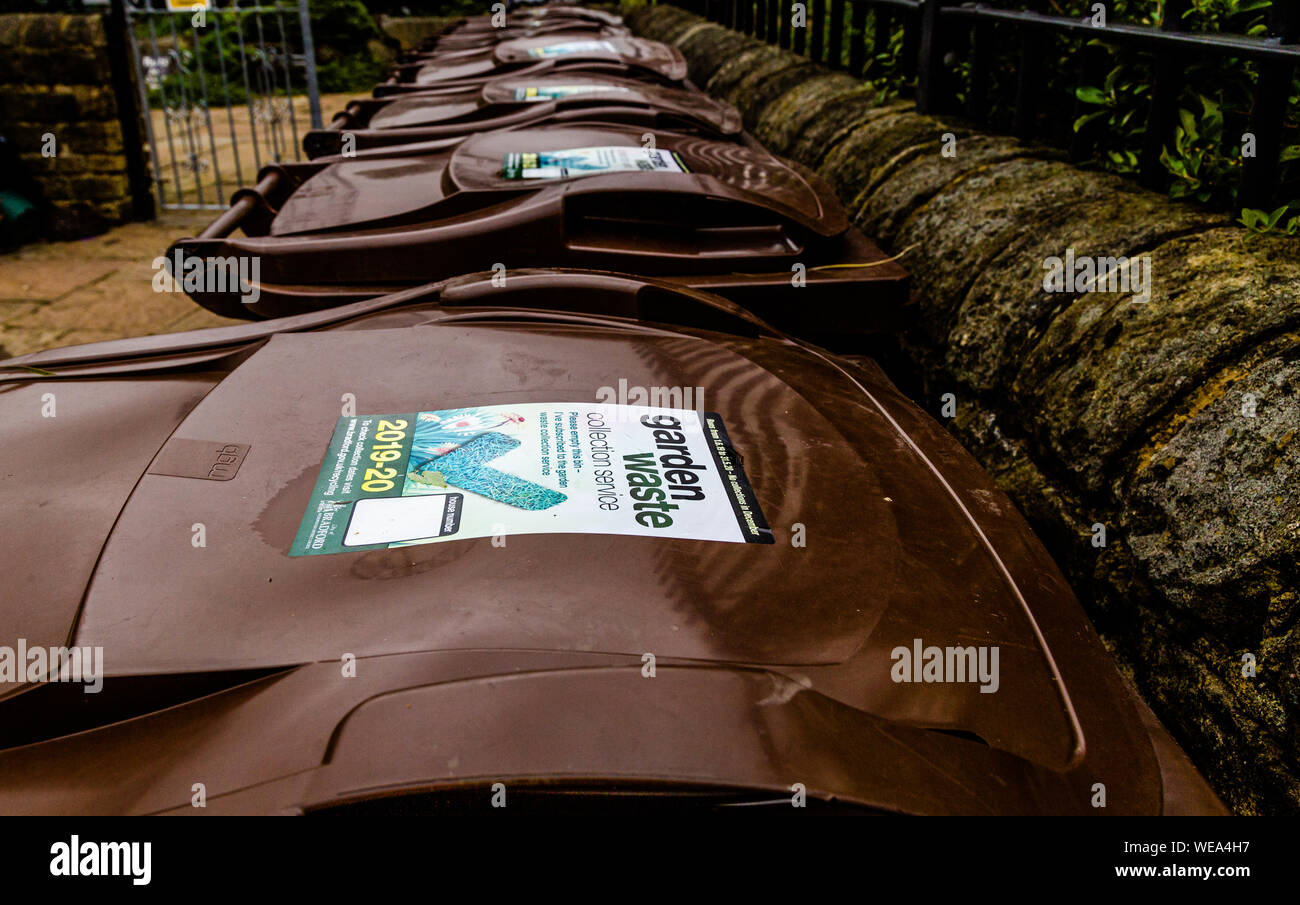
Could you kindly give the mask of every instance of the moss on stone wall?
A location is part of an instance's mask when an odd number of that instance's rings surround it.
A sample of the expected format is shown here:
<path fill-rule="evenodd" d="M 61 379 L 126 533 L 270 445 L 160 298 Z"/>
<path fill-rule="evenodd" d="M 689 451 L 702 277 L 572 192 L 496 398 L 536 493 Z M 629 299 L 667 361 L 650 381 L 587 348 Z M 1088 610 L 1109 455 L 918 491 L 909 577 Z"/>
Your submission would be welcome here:
<path fill-rule="evenodd" d="M 1114 176 L 1072 168 L 1057 152 L 978 132 L 963 123 L 919 115 L 909 103 L 878 104 L 872 86 L 667 6 L 629 10 L 629 22 L 640 34 L 679 46 L 689 61 L 692 81 L 738 106 L 749 129 L 772 150 L 816 169 L 835 189 L 855 223 L 904 259 L 914 278 L 914 309 L 904 343 L 920 373 L 922 403 L 937 413 L 941 393 L 955 393 L 959 411 L 949 426 L 1016 501 L 1067 572 L 1117 659 L 1225 799 L 1239 813 L 1300 813 L 1300 373 L 1300 244 L 1291 239 L 1251 238 L 1211 211 L 1176 204 Z M 1114 292 L 1047 292 L 1044 261 L 1071 248 L 1080 256 L 1151 257 L 1150 299 Z M 1107 526 L 1106 547 L 1092 546 L 1094 522 Z M 1256 676 L 1242 677 L 1243 654 L 1255 656 Z"/>

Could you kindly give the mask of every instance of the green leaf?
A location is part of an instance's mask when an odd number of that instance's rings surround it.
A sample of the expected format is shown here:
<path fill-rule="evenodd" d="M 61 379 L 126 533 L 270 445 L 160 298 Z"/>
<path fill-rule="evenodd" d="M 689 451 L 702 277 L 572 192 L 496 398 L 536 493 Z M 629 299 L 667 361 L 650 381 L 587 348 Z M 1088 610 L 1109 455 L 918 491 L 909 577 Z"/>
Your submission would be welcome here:
<path fill-rule="evenodd" d="M 1243 208 L 1241 214 L 1239 221 L 1249 229 L 1253 231 L 1258 229 L 1259 224 L 1264 221 L 1267 215 L 1262 210 Z"/>
<path fill-rule="evenodd" d="M 1118 65 L 1110 70 L 1104 80 L 1103 85 L 1104 91 L 1109 94 L 1113 94 L 1115 84 L 1119 76 L 1123 69 L 1123 65 Z"/>
<path fill-rule="evenodd" d="M 1075 89 L 1076 97 L 1082 102 L 1091 104 L 1100 105 L 1108 104 L 1109 100 L 1107 96 L 1101 90 L 1094 87 L 1086 86 L 1082 86 Z"/>
<path fill-rule="evenodd" d="M 1203 95 L 1199 95 L 1204 111 L 1200 123 L 1201 134 L 1217 143 L 1222 136 L 1223 122 L 1223 117 L 1221 109 L 1215 101 Z"/>
<path fill-rule="evenodd" d="M 1108 115 L 1108 111 L 1103 110 L 1087 114 L 1080 117 L 1073 123 L 1073 131 L 1078 132 L 1085 125 L 1089 122 Z"/>
<path fill-rule="evenodd" d="M 1174 134 L 1174 148 L 1180 157 L 1187 155 L 1186 140 L 1186 134 L 1181 126 L 1176 126 Z"/>
<path fill-rule="evenodd" d="M 1185 165 L 1183 160 L 1170 156 L 1167 148 L 1162 150 L 1160 157 L 1162 164 L 1171 172 L 1181 177 L 1185 176 Z"/>

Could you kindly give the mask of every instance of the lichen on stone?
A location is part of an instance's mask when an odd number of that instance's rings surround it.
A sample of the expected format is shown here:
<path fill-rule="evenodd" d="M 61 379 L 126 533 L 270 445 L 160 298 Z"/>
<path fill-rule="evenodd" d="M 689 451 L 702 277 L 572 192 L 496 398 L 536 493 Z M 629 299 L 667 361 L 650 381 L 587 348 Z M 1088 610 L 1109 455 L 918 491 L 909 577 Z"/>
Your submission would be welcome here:
<path fill-rule="evenodd" d="M 699 85 L 740 108 L 747 127 L 772 150 L 816 170 L 839 196 L 852 220 L 889 251 L 906 251 L 916 300 L 899 343 L 928 409 L 944 391 L 957 393 L 959 415 L 947 424 L 1020 507 L 1065 572 L 1121 665 L 1227 803 L 1239 813 L 1300 813 L 1300 390 L 1300 243 L 1287 237 L 1249 237 L 1220 213 L 1163 198 L 1112 175 L 1078 169 L 1056 151 L 977 131 L 956 118 L 921 116 L 909 102 L 882 103 L 871 85 L 666 5 L 637 10 L 628 20 L 639 33 L 680 46 Z M 1067 251 L 1097 259 L 1150 259 L 1150 298 L 1086 286 L 1047 291 L 1044 266 Z M 1098 521 L 1109 529 L 1105 548 L 1091 545 L 1089 527 Z M 1246 654 L 1255 659 L 1255 676 L 1241 675 Z"/>

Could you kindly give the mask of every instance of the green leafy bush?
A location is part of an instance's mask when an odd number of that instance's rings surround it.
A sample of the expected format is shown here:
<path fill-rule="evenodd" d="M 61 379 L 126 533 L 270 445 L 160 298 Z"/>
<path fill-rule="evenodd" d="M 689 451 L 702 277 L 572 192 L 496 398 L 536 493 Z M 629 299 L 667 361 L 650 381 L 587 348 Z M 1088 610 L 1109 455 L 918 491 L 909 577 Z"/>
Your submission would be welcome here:
<path fill-rule="evenodd" d="M 1136 175 L 1145 138 L 1156 58 L 1108 42 L 1101 33 L 1091 41 L 1056 35 L 1042 39 L 1046 77 L 1041 87 L 1042 131 L 1051 142 L 1073 146 L 1079 163 L 1122 174 Z M 1259 66 L 1239 58 L 1190 53 L 1184 60 L 1176 121 L 1159 158 L 1169 176 L 1169 195 L 1228 210 L 1242 211 L 1237 191 L 1242 169 L 1244 134 L 1249 131 Z M 994 129 L 1011 130 L 1020 46 L 1018 29 L 999 25 L 990 32 L 994 38 L 987 84 L 973 85 L 968 51 L 959 47 L 952 62 L 961 104 L 977 90 L 989 99 L 989 118 Z M 1300 232 L 1300 224 L 1292 228 L 1300 211 L 1300 79 L 1294 79 L 1284 127 L 1279 176 L 1280 198 L 1295 197 L 1281 211 L 1243 211 L 1253 232 Z M 1192 0 L 1182 23 L 1188 31 L 1260 36 L 1267 34 L 1270 9 L 1277 0 Z M 902 28 L 895 24 L 884 54 L 869 56 L 865 76 L 886 99 L 914 90 L 914 64 L 903 58 Z M 1165 0 L 1112 0 L 1107 24 L 1125 23 L 1155 26 L 1162 22 Z M 1042 11 L 1082 19 L 1093 16 L 1094 0 L 1048 0 Z M 843 60 L 858 38 L 846 20 Z M 1030 9 L 1026 2 L 997 2 L 999 8 Z M 865 36 L 870 47 L 876 22 L 868 16 Z"/>
<path fill-rule="evenodd" d="M 1237 185 L 1241 175 L 1243 138 L 1249 128 L 1254 89 L 1260 76 L 1256 64 L 1234 58 L 1190 57 L 1183 72 L 1185 81 L 1173 134 L 1164 146 L 1159 160 L 1172 177 L 1169 190 L 1171 197 L 1192 199 L 1228 209 L 1237 206 Z M 1075 120 L 1076 132 L 1095 120 L 1103 123 L 1102 152 L 1093 162 L 1118 172 L 1131 172 L 1138 163 L 1134 151 L 1144 139 L 1149 92 L 1149 71 L 1125 53 L 1099 39 L 1090 43 L 1107 51 L 1111 66 L 1101 87 L 1083 86 L 1075 90 L 1081 103 L 1097 108 Z M 1194 0 L 1183 22 L 1189 30 L 1254 35 L 1266 35 L 1269 0 Z M 1284 185 L 1289 174 L 1285 164 L 1300 157 L 1300 144 L 1293 109 L 1282 154 Z M 1300 202 L 1290 203 L 1283 210 L 1294 208 L 1300 214 Z M 1258 223 L 1277 224 L 1266 215 Z"/>
<path fill-rule="evenodd" d="M 155 17 L 153 35 L 147 22 L 136 21 L 136 38 L 144 55 L 154 56 L 155 40 L 159 56 L 172 57 L 172 64 L 160 83 L 150 80 L 151 93 L 150 104 L 159 105 L 163 94 L 173 108 L 185 99 L 192 105 L 200 105 L 205 85 L 209 104 L 216 107 L 225 101 L 220 78 L 223 70 L 231 104 L 245 104 L 250 92 L 255 99 L 267 93 L 283 97 L 286 83 L 284 47 L 290 52 L 287 81 L 293 94 L 306 92 L 304 68 L 292 63 L 292 56 L 302 54 L 302 34 L 295 6 L 284 5 L 282 14 L 262 14 L 260 35 L 256 14 L 239 14 L 228 11 L 208 11 L 204 27 L 194 29 L 190 13 L 178 14 L 170 19 Z M 382 51 L 386 42 L 362 0 L 310 0 L 309 5 L 320 92 L 366 92 L 386 75 L 391 57 Z M 244 69 L 248 70 L 249 87 L 245 92 Z M 240 51 L 240 33 L 244 41 L 244 56 Z"/>

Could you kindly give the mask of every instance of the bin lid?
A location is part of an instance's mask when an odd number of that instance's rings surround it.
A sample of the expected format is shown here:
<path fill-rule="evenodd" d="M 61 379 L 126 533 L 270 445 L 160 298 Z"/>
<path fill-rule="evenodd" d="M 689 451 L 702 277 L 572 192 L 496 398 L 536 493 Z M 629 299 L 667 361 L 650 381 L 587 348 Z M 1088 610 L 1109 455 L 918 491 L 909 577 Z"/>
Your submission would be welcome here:
<path fill-rule="evenodd" d="M 630 36 L 631 30 L 621 25 L 610 25 L 594 21 L 557 19 L 552 21 L 510 25 L 504 28 L 494 28 L 485 31 L 464 33 L 451 33 L 438 39 L 433 48 L 420 54 L 432 58 L 446 50 L 474 46 L 489 48 L 503 41 L 545 36 L 559 32 L 607 36 Z"/>
<path fill-rule="evenodd" d="M 555 61 L 571 65 L 575 63 L 619 63 L 655 73 L 664 78 L 674 81 L 685 79 L 687 72 L 686 62 L 680 51 L 666 44 L 639 38 L 623 37 L 594 38 L 589 35 L 556 35 L 503 42 L 491 50 L 466 58 L 456 58 L 443 63 L 435 61 L 417 71 L 414 82 L 418 85 L 431 85 L 446 81 L 487 76 L 497 69 Z"/>
<path fill-rule="evenodd" d="M 738 133 L 741 128 L 740 114 L 732 107 L 701 93 L 612 76 L 576 73 L 569 75 L 547 75 L 532 77 L 508 77 L 491 81 L 480 87 L 471 87 L 458 94 L 427 97 L 416 95 L 399 96 L 370 117 L 368 127 L 375 129 L 407 128 L 458 121 L 489 107 L 555 109 L 579 109 L 585 105 L 608 104 L 653 108 L 670 112 L 706 123 L 722 134 Z"/>
<path fill-rule="evenodd" d="M 828 751 L 841 731 L 894 742 L 837 750 L 839 769 L 817 772 L 835 794 L 907 810 L 1032 810 L 1050 804 L 1086 811 L 1090 783 L 1106 780 L 1112 803 L 1136 811 L 1159 810 L 1153 759 L 1107 656 L 1061 578 L 1006 499 L 945 432 L 898 395 L 882 374 L 772 334 L 734 305 L 700 293 L 612 274 L 525 272 L 499 286 L 485 273 L 321 313 L 254 325 L 56 350 L 16 360 L 53 374 L 0 370 L 0 411 L 10 440 L 0 448 L 0 473 L 25 521 L 0 524 L 0 561 L 12 591 L 0 609 L 3 637 L 103 648 L 107 676 L 164 676 L 326 664 L 336 675 L 314 698 L 334 733 L 361 701 L 339 699 L 338 660 L 344 651 L 369 664 L 397 657 L 490 653 L 495 683 L 552 657 L 554 682 L 511 686 L 536 708 L 571 713 L 572 700 L 614 700 L 652 712 L 666 707 L 620 688 L 626 672 L 571 672 L 594 654 L 639 665 L 649 650 L 664 668 L 701 671 L 676 689 L 702 702 L 742 747 L 775 738 L 769 754 L 796 781 L 807 744 Z M 393 497 L 407 515 L 371 511 L 361 522 L 363 544 L 350 552 L 306 553 L 321 528 L 320 513 L 347 504 L 351 538 L 358 492 L 350 450 L 405 448 L 408 431 L 432 465 L 412 465 L 414 451 L 397 456 L 403 474 L 444 483 Z M 716 743 L 682 761 L 618 753 L 616 715 L 605 704 L 578 738 L 630 777 L 749 776 Z M 896 668 L 918 645 L 1000 650 L 999 680 L 928 682 Z M 247 713 L 241 770 L 296 754 L 321 759 L 316 741 L 281 732 L 288 710 L 242 707 L 234 698 L 230 718 Z M 681 489 L 682 533 L 635 527 L 635 500 L 663 500 L 635 489 Z M 446 505 L 456 487 L 459 524 L 409 545 L 411 506 Z M 919 764 L 948 792 L 931 794 L 920 779 L 889 791 L 862 778 L 880 770 L 899 777 L 898 759 Z M 61 745 L 94 744 L 94 732 L 48 744 L 35 762 L 0 753 L 0 768 L 48 769 Z M 376 697 L 434 681 L 428 673 L 371 690 Z M 57 390 L 59 421 L 40 418 L 40 396 Z M 530 763 L 547 776 L 563 762 L 538 753 Z M 770 528 L 770 543 L 744 542 L 755 523 Z M 39 783 L 0 792 L 7 809 Z M 1067 776 L 1084 755 L 1084 724 L 1093 768 Z M 422 725 L 442 710 L 411 701 Z M 382 777 L 397 762 L 378 757 L 369 775 Z M 154 731 L 138 719 L 113 734 Z M 491 715 L 493 681 L 477 686 Z M 531 724 L 502 723 L 502 738 Z"/>
<path fill-rule="evenodd" d="M 682 66 L 684 59 L 677 49 L 661 42 L 638 38 L 615 37 L 607 38 L 594 38 L 584 35 L 571 38 L 556 35 L 522 39 L 501 43 L 493 51 L 494 60 L 500 64 L 523 62 L 561 57 L 589 56 L 602 59 L 617 58 L 637 63 L 648 68 L 654 68 L 668 73 Z M 679 78 L 686 76 L 684 71 L 671 77 Z"/>
<path fill-rule="evenodd" d="M 846 217 L 827 187 L 814 175 L 761 150 L 730 142 L 669 133 L 657 133 L 655 149 L 645 148 L 641 130 L 624 126 L 591 124 L 577 127 L 557 126 L 503 130 L 471 136 L 455 148 L 446 163 L 441 155 L 367 160 L 345 160 L 331 164 L 304 182 L 281 207 L 270 229 L 274 237 L 342 229 L 364 229 L 367 225 L 412 216 L 456 194 L 571 196 L 606 192 L 631 196 L 648 193 L 690 194 L 741 204 L 782 217 L 817 235 L 835 236 L 847 229 Z M 457 202 L 457 215 L 465 209 Z"/>
<path fill-rule="evenodd" d="M 605 11 L 575 6 L 552 6 L 548 5 L 535 8 L 517 9 L 507 13 L 507 26 L 540 24 L 558 21 L 593 22 L 608 25 L 620 25 L 624 23 L 623 16 Z M 467 18 L 461 25 L 445 34 L 452 34 L 491 30 L 496 30 L 493 15 L 482 15 Z"/>
<path fill-rule="evenodd" d="M 595 39 L 602 38 L 631 36 L 631 30 L 622 26 L 610 26 L 592 22 L 558 20 L 554 22 L 534 27 L 515 27 L 496 29 L 486 32 L 452 35 L 441 38 L 430 48 L 415 52 L 405 62 L 445 62 L 448 56 L 488 51 L 497 45 L 507 41 L 563 35 L 574 38 L 583 37 Z"/>
<path fill-rule="evenodd" d="M 593 20 L 613 25 L 623 23 L 624 19 L 621 15 L 607 11 L 579 6 L 557 4 L 541 6 L 537 8 L 516 11 L 515 16 L 530 20 L 534 19 L 543 20 L 549 20 L 553 18 L 572 18 Z"/>

